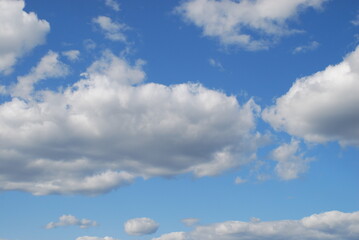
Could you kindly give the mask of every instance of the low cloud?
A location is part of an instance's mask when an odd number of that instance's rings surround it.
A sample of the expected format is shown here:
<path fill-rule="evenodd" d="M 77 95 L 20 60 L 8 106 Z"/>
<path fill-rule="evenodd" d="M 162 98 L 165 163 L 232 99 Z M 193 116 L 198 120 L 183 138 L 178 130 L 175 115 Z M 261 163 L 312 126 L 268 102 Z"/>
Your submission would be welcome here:
<path fill-rule="evenodd" d="M 218 223 L 210 225 L 198 226 L 191 232 L 176 232 L 162 235 L 158 238 L 154 238 L 151 240 L 215 240 L 219 239 L 224 240 L 236 240 L 240 239 L 249 240 L 258 240 L 256 239 L 271 240 L 283 239 L 290 240 L 296 240 L 299 238 L 302 240 L 331 240 L 335 239 L 348 240 L 354 240 L 359 238 L 359 212 L 347 213 L 336 211 L 332 211 L 323 213 L 311 215 L 300 220 L 288 220 L 261 222 L 259 221 L 244 222 L 238 221 L 230 221 Z"/>
<path fill-rule="evenodd" d="M 342 62 L 336 65 L 329 66 L 324 70 L 303 78 L 297 80 L 286 94 L 276 99 L 276 104 L 265 109 L 262 115 L 264 120 L 268 122 L 278 131 L 285 131 L 293 136 L 300 137 L 310 142 L 321 143 L 332 141 L 337 141 L 343 145 L 350 145 L 359 146 L 359 113 L 358 109 L 359 101 L 359 46 L 354 51 L 346 56 Z"/>
<path fill-rule="evenodd" d="M 0 60 L 0 74 L 8 74 L 12 72 L 14 66 L 19 58 L 37 46 L 44 43 L 46 35 L 50 30 L 50 26 L 48 22 L 44 20 L 40 20 L 35 13 L 31 12 L 30 13 L 23 11 L 25 4 L 23 0 L 0 0 L 0 9 L 1 13 L 0 18 Z"/>
<path fill-rule="evenodd" d="M 275 170 L 277 174 L 281 179 L 286 180 L 291 180 L 299 177 L 299 175 L 307 171 L 308 167 L 307 164 L 313 159 L 303 157 L 304 154 L 300 152 L 300 145 L 299 147 L 300 141 L 292 139 L 291 143 L 285 143 L 279 146 L 279 147 L 272 151 L 272 156 L 273 160 L 277 161 L 277 166 L 276 164 Z"/>
<path fill-rule="evenodd" d="M 181 220 L 182 222 L 183 223 L 187 226 L 192 226 L 196 225 L 199 221 L 199 219 L 195 218 L 186 218 Z"/>
<path fill-rule="evenodd" d="M 135 219 L 131 219 L 125 222 L 124 227 L 125 232 L 130 235 L 139 236 L 146 235 L 154 233 L 158 230 L 159 226 L 159 224 L 153 220 L 149 218 L 133 218 Z"/>
<path fill-rule="evenodd" d="M 105 35 L 106 38 L 112 41 L 117 41 L 126 42 L 126 36 L 124 33 L 128 28 L 129 27 L 125 24 L 119 23 L 112 21 L 112 19 L 106 16 L 97 16 L 99 17 L 93 19 L 92 21 L 98 26 L 99 26 Z"/>
<path fill-rule="evenodd" d="M 120 239 L 116 239 L 111 237 L 105 236 L 107 237 L 101 237 L 87 236 L 84 236 L 76 238 L 76 240 L 118 240 Z"/>
<path fill-rule="evenodd" d="M 81 228 L 88 228 L 93 226 L 97 226 L 97 222 L 91 220 L 85 219 L 79 219 L 72 215 L 64 215 L 59 218 L 59 221 L 55 222 L 51 222 L 46 225 L 45 228 L 47 229 L 51 229 L 59 227 L 70 226 L 77 226 Z"/>
<path fill-rule="evenodd" d="M 105 0 L 105 4 L 109 7 L 113 9 L 113 10 L 118 12 L 119 10 L 120 12 L 120 7 L 119 3 L 115 0 Z"/>
<path fill-rule="evenodd" d="M 187 0 L 181 2 L 180 6 L 176 8 L 176 12 L 183 16 L 184 19 L 202 29 L 204 36 L 217 37 L 223 45 L 236 45 L 248 50 L 256 50 L 268 48 L 282 36 L 295 33 L 300 31 L 288 28 L 288 21 L 296 16 L 305 9 L 312 8 L 319 8 L 325 0 L 307 0 L 287 1 L 269 0 L 265 1 L 257 0 L 252 1 L 248 0 L 237 1 L 235 0 Z"/>

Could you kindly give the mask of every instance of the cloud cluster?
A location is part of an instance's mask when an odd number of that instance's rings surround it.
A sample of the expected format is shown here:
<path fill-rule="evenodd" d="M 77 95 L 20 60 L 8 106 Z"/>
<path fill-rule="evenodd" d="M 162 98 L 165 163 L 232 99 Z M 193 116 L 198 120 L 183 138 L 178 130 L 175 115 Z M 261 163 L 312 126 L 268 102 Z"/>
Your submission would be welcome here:
<path fill-rule="evenodd" d="M 359 146 L 359 113 L 358 109 L 359 101 L 359 46 L 354 51 L 347 56 L 342 62 L 336 65 L 329 66 L 324 70 L 303 78 L 297 80 L 287 93 L 277 99 L 275 105 L 265 109 L 262 114 L 264 119 L 268 122 L 277 130 L 282 130 L 287 132 L 292 135 L 303 138 L 307 141 L 321 143 L 329 141 L 338 141 L 343 145 L 352 145 Z"/>
<path fill-rule="evenodd" d="M 146 235 L 154 233 L 158 230 L 159 226 L 159 224 L 155 221 L 149 218 L 133 218 L 135 219 L 131 219 L 125 222 L 124 227 L 124 229 L 127 234 L 137 236 Z"/>
<path fill-rule="evenodd" d="M 33 12 L 28 13 L 23 11 L 25 4 L 23 0 L 0 0 L 0 42 L 0 74 L 7 74 L 11 72 L 18 59 L 38 45 L 44 43 L 46 36 L 50 29 L 49 23 L 44 20 L 40 20 Z"/>
<path fill-rule="evenodd" d="M 92 21 L 98 26 L 99 26 L 104 33 L 106 38 L 112 41 L 117 41 L 126 42 L 126 37 L 124 33 L 123 32 L 128 29 L 127 25 L 115 22 L 112 21 L 112 19 L 106 16 L 97 16 L 99 17 L 93 19 Z"/>
<path fill-rule="evenodd" d="M 236 45 L 249 50 L 256 50 L 266 48 L 271 45 L 273 41 L 280 36 L 299 31 L 289 29 L 287 25 L 288 20 L 296 16 L 302 10 L 308 8 L 318 8 L 325 0 L 297 0 L 293 1 L 281 0 L 244 0 L 240 1 L 232 0 L 186 0 L 175 10 L 180 14 L 189 22 L 194 24 L 202 29 L 205 36 L 214 37 L 218 38 L 222 44 L 229 45 Z"/>
<path fill-rule="evenodd" d="M 199 84 L 190 83 L 168 86 L 152 83 L 144 83 L 145 73 L 140 69 L 144 61 L 139 61 L 133 66 L 109 52 L 105 52 L 103 57 L 93 63 L 75 84 L 59 91 L 37 90 L 34 94 L 34 98 L 25 99 L 14 96 L 11 100 L 0 105 L 0 154 L 2 158 L 0 165 L 0 190 L 23 190 L 38 195 L 55 193 L 66 194 L 99 194 L 133 182 L 136 177 L 171 176 L 191 172 L 198 177 L 215 175 L 247 163 L 254 159 L 256 150 L 261 140 L 261 136 L 255 132 L 257 113 L 261 109 L 251 100 L 241 106 L 234 96 L 228 96 L 221 92 L 207 89 Z M 39 76 L 33 72 L 38 72 L 36 66 L 29 76 Z M 49 53 L 50 59 L 56 59 L 56 53 Z"/>
<path fill-rule="evenodd" d="M 284 239 L 289 240 L 296 240 L 299 238 L 302 240 L 332 240 L 336 239 L 347 240 L 354 240 L 359 238 L 359 212 L 347 213 L 336 211 L 332 211 L 323 213 L 311 215 L 300 220 L 286 220 L 266 222 L 262 222 L 254 221 L 250 222 L 230 221 L 204 226 L 199 226 L 190 232 L 177 232 L 165 234 L 158 238 L 154 238 L 151 240 L 215 240 L 219 239 L 224 240 L 255 240 L 259 239 L 268 240 Z"/>
<path fill-rule="evenodd" d="M 81 228 L 86 228 L 97 225 L 97 222 L 91 220 L 85 219 L 79 219 L 74 216 L 70 215 L 64 215 L 60 217 L 58 222 L 52 222 L 48 223 L 45 227 L 47 229 L 51 229 L 59 227 L 68 226 L 78 226 Z"/>

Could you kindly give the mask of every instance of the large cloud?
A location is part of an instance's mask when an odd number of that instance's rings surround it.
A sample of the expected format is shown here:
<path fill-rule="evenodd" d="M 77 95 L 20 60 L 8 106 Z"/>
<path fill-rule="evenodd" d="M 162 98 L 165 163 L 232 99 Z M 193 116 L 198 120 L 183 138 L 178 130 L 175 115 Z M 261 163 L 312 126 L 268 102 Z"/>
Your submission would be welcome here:
<path fill-rule="evenodd" d="M 44 43 L 46 34 L 50 31 L 49 23 L 44 20 L 39 20 L 35 13 L 28 13 L 23 11 L 25 4 L 23 0 L 0 0 L 0 73 L 10 73 L 18 58 L 25 54 L 38 45 Z"/>
<path fill-rule="evenodd" d="M 235 0 L 186 0 L 176 10 L 188 21 L 203 29 L 204 36 L 218 37 L 221 42 L 226 45 L 237 45 L 250 50 L 256 50 L 268 47 L 274 39 L 286 34 L 294 33 L 298 30 L 290 30 L 287 26 L 287 21 L 298 14 L 301 10 L 311 7 L 318 8 L 325 0 L 243 0 L 239 1 Z"/>
<path fill-rule="evenodd" d="M 155 238 L 152 240 L 219 240 L 255 240 L 259 239 L 268 240 L 276 240 L 280 239 L 293 240 L 301 239 L 302 240 L 354 240 L 359 238 L 359 212 L 347 213 L 336 211 L 331 211 L 306 217 L 300 220 L 287 220 L 267 222 L 252 222 L 230 221 L 204 226 L 198 226 L 191 232 L 176 232 L 163 235 L 159 238 Z"/>
<path fill-rule="evenodd" d="M 146 235 L 154 233 L 158 230 L 159 226 L 159 224 L 155 221 L 153 219 L 147 218 L 133 218 L 135 219 L 131 219 L 125 222 L 124 227 L 125 232 L 130 235 L 138 236 L 142 235 Z"/>
<path fill-rule="evenodd" d="M 106 51 L 102 58 L 92 64 L 83 75 L 82 79 L 60 92 L 46 91 L 36 91 L 32 98 L 26 100 L 15 97 L 0 105 L 0 190 L 24 190 L 38 195 L 55 193 L 66 194 L 98 194 L 132 182 L 135 177 L 169 176 L 192 172 L 198 177 L 219 174 L 231 168 L 246 164 L 254 158 L 260 135 L 254 132 L 256 115 L 260 108 L 251 100 L 243 105 L 239 104 L 234 96 L 228 96 L 218 91 L 210 90 L 198 84 L 183 84 L 168 86 L 152 83 L 143 83 L 146 74 L 141 70 L 142 61 L 138 61 L 134 66 Z"/>
<path fill-rule="evenodd" d="M 351 53 L 340 63 L 336 65 L 327 67 L 324 71 L 297 80 L 286 94 L 276 100 L 276 104 L 268 108 L 263 111 L 263 118 L 271 124 L 276 130 L 282 130 L 311 142 L 317 142 L 338 141 L 344 145 L 354 145 L 359 146 L 359 113 L 358 109 L 359 103 L 359 46 L 355 51 Z"/>

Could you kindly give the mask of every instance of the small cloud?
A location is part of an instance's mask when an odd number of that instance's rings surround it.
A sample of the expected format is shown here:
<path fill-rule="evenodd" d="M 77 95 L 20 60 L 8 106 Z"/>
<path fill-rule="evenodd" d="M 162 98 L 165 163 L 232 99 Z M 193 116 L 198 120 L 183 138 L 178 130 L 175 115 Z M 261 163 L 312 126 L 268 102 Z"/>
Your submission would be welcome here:
<path fill-rule="evenodd" d="M 224 71 L 224 67 L 223 66 L 220 62 L 215 60 L 216 59 L 211 58 L 209 59 L 208 60 L 209 64 L 213 67 L 217 68 L 221 71 Z"/>
<path fill-rule="evenodd" d="M 240 177 L 236 177 L 235 182 L 235 184 L 241 184 L 247 182 L 247 180 L 243 179 Z"/>
<path fill-rule="evenodd" d="M 89 51 L 95 49 L 97 46 L 95 42 L 91 39 L 88 39 L 84 40 L 83 44 L 85 48 L 85 49 Z"/>
<path fill-rule="evenodd" d="M 355 19 L 352 21 L 350 22 L 355 26 L 359 26 L 359 11 Z"/>
<path fill-rule="evenodd" d="M 126 37 L 123 32 L 124 31 L 128 29 L 127 25 L 115 22 L 113 22 L 111 18 L 104 16 L 97 16 L 99 17 L 93 19 L 92 22 L 99 26 L 104 33 L 106 38 L 112 41 L 117 41 L 126 42 Z"/>
<path fill-rule="evenodd" d="M 87 228 L 98 225 L 96 221 L 94 221 L 86 219 L 79 219 L 72 215 L 62 215 L 57 222 L 52 222 L 48 223 L 45 227 L 47 229 L 51 229 L 59 227 L 68 226 L 78 226 L 81 228 Z"/>
<path fill-rule="evenodd" d="M 292 139 L 290 143 L 283 144 L 277 148 L 272 152 L 272 157 L 277 163 L 275 170 L 277 174 L 281 179 L 286 180 L 290 180 L 298 178 L 299 174 L 306 172 L 308 168 L 307 164 L 313 159 L 309 158 L 304 158 L 302 153 L 300 153 L 300 145 L 299 147 L 300 141 Z"/>
<path fill-rule="evenodd" d="M 186 218 L 181 220 L 183 224 L 185 224 L 187 226 L 192 226 L 198 223 L 199 221 L 199 219 L 195 218 Z"/>
<path fill-rule="evenodd" d="M 302 53 L 309 52 L 307 51 L 312 51 L 318 48 L 320 44 L 316 41 L 313 41 L 309 43 L 309 44 L 296 47 L 293 51 L 293 54 Z"/>
<path fill-rule="evenodd" d="M 119 10 L 120 12 L 120 6 L 118 2 L 114 0 L 105 0 L 105 5 L 113 9 L 113 10 L 118 12 Z"/>
<path fill-rule="evenodd" d="M 149 218 L 133 218 L 135 219 L 131 219 L 125 222 L 124 227 L 125 232 L 129 235 L 140 236 L 144 235 L 148 235 L 154 233 L 158 230 L 159 226 L 159 224 L 155 221 Z"/>
<path fill-rule="evenodd" d="M 66 51 L 62 52 L 62 56 L 63 55 L 69 59 L 71 61 L 77 61 L 79 59 L 80 51 L 76 50 L 68 50 L 70 51 Z"/>

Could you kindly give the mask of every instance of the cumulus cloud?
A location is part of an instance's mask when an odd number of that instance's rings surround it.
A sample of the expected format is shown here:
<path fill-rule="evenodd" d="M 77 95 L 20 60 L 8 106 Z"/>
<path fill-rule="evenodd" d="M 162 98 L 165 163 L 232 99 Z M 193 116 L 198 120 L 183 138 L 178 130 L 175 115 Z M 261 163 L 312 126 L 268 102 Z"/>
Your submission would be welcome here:
<path fill-rule="evenodd" d="M 16 63 L 18 59 L 38 45 L 44 43 L 46 36 L 50 29 L 50 25 L 47 21 L 38 19 L 37 15 L 32 12 L 28 13 L 23 11 L 25 4 L 23 0 L 0 0 L 0 40 L 0 74 L 7 74 L 12 72 L 12 68 Z"/>
<path fill-rule="evenodd" d="M 264 120 L 268 122 L 277 130 L 282 130 L 287 132 L 292 135 L 303 138 L 307 141 L 321 143 L 329 141 L 338 141 L 343 145 L 352 145 L 359 146 L 359 113 L 358 109 L 359 101 L 359 46 L 354 51 L 347 56 L 342 62 L 336 65 L 329 66 L 324 70 L 303 78 L 297 80 L 286 94 L 276 99 L 276 104 L 264 110 L 262 115 Z"/>
<path fill-rule="evenodd" d="M 68 66 L 63 63 L 59 60 L 59 54 L 54 52 L 50 51 L 39 61 L 36 67 L 32 68 L 28 75 L 18 77 L 18 82 L 11 90 L 11 95 L 17 97 L 28 98 L 34 89 L 34 84 L 42 80 L 47 80 L 45 79 L 52 78 L 64 77 L 69 74 Z"/>
<path fill-rule="evenodd" d="M 115 11 L 120 11 L 120 7 L 119 3 L 115 0 L 105 0 L 105 4 L 109 7 L 113 9 Z"/>
<path fill-rule="evenodd" d="M 250 222 L 232 221 L 223 222 L 210 225 L 196 227 L 193 231 L 185 233 L 186 232 L 176 232 L 163 235 L 159 238 L 155 238 L 152 240 L 215 240 L 219 239 L 224 240 L 236 240 L 240 239 L 247 240 L 255 240 L 259 239 L 268 240 L 282 239 L 291 240 L 297 240 L 299 236 L 301 240 L 331 240 L 335 239 L 348 240 L 354 240 L 359 238 L 359 212 L 347 213 L 336 211 L 331 211 L 323 213 L 311 215 L 300 220 L 287 220 L 263 222 L 254 221 Z"/>
<path fill-rule="evenodd" d="M 98 225 L 97 224 L 97 222 L 91 220 L 85 219 L 79 219 L 74 216 L 70 215 L 62 215 L 57 222 L 52 222 L 48 223 L 45 227 L 47 229 L 51 229 L 59 227 L 68 226 L 78 226 L 81 228 L 86 228 L 94 226 Z"/>
<path fill-rule="evenodd" d="M 293 51 L 294 54 L 300 53 L 304 53 L 308 51 L 312 51 L 318 48 L 320 44 L 317 41 L 313 41 L 306 45 L 303 45 L 296 47 Z"/>
<path fill-rule="evenodd" d="M 127 25 L 121 23 L 113 22 L 112 19 L 106 16 L 97 16 L 99 17 L 93 19 L 92 21 L 98 26 L 99 26 L 104 33 L 106 38 L 113 41 L 119 41 L 126 42 L 126 37 L 124 33 L 123 32 L 128 29 Z"/>
<path fill-rule="evenodd" d="M 256 50 L 266 48 L 271 45 L 274 40 L 283 35 L 294 33 L 299 31 L 289 29 L 287 21 L 299 14 L 299 12 L 307 8 L 318 8 L 325 0 L 297 0 L 293 1 L 281 0 L 244 0 L 240 1 L 232 0 L 188 0 L 183 2 L 175 11 L 182 15 L 186 21 L 192 23 L 198 27 L 202 28 L 204 36 L 214 37 L 218 38 L 222 44 L 229 45 L 236 45 L 249 50 Z"/>
<path fill-rule="evenodd" d="M 307 164 L 313 159 L 308 158 L 304 158 L 302 153 L 300 153 L 300 149 L 299 144 L 301 143 L 297 140 L 292 139 L 291 143 L 285 143 L 281 145 L 273 151 L 271 155 L 274 160 L 278 162 L 275 168 L 276 173 L 281 179 L 285 180 L 289 180 L 293 179 L 298 178 L 299 174 L 305 173 L 308 168 Z"/>
<path fill-rule="evenodd" d="M 199 221 L 199 219 L 195 218 L 186 218 L 181 220 L 183 224 L 184 223 L 186 226 L 192 226 L 198 223 Z"/>
<path fill-rule="evenodd" d="M 141 235 L 146 235 L 154 233 L 158 230 L 159 226 L 159 224 L 155 221 L 149 218 L 133 218 L 135 219 L 131 219 L 125 222 L 124 227 L 125 232 L 130 235 L 140 236 Z"/>
<path fill-rule="evenodd" d="M 77 61 L 79 59 L 80 51 L 78 50 L 68 50 L 70 51 L 65 51 L 61 53 L 71 61 Z"/>
<path fill-rule="evenodd" d="M 76 238 L 76 240 L 118 240 L 120 239 L 116 239 L 111 237 L 105 236 L 107 237 L 101 237 L 87 236 L 84 236 Z"/>
<path fill-rule="evenodd" d="M 255 159 L 255 153 L 262 140 L 262 136 L 255 131 L 256 123 L 259 108 L 252 99 L 240 106 L 235 96 L 228 96 L 221 92 L 208 89 L 199 84 L 188 83 L 169 86 L 153 83 L 144 83 L 145 74 L 142 70 L 143 61 L 138 61 L 133 66 L 109 52 L 105 52 L 103 57 L 93 63 L 75 84 L 57 91 L 45 90 L 36 90 L 36 98 L 25 99 L 14 97 L 0 105 L 0 190 L 23 190 L 38 195 L 57 193 L 62 194 L 99 194 L 133 182 L 136 177 L 171 176 L 186 173 L 192 173 L 197 177 L 217 175 L 229 169 L 246 164 Z"/>

